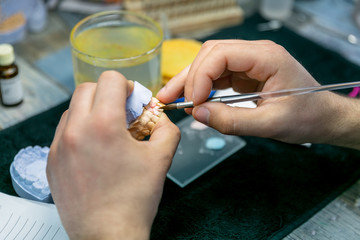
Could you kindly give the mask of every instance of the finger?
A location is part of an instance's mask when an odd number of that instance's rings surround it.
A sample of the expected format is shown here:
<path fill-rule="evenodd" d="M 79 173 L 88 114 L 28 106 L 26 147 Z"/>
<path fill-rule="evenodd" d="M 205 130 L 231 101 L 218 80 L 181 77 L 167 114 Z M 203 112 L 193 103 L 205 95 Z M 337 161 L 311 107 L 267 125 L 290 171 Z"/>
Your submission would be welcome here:
<path fill-rule="evenodd" d="M 191 74 L 189 74 L 190 69 L 192 69 L 192 72 L 196 69 L 203 59 L 216 43 L 220 42 L 229 43 L 249 43 L 249 41 L 239 40 L 214 40 L 210 41 L 207 41 L 202 47 L 192 64 L 187 67 L 177 75 L 170 80 L 158 93 L 156 97 L 162 102 L 167 103 L 175 101 L 179 96 L 183 94 L 186 82 L 188 92 L 192 92 L 192 79 Z M 252 44 L 269 44 L 272 42 L 266 41 L 253 41 Z M 191 100 L 191 96 L 185 96 L 186 100 Z"/>
<path fill-rule="evenodd" d="M 149 143 L 153 145 L 153 149 L 157 152 L 164 154 L 164 156 L 168 156 L 168 157 L 172 158 L 175 153 L 178 144 L 180 140 L 180 131 L 178 127 L 173 123 L 172 123 L 166 115 L 167 114 L 162 114 L 158 123 L 156 124 L 152 134 L 149 140 Z"/>
<path fill-rule="evenodd" d="M 233 73 L 233 75 L 240 75 L 235 77 L 223 76 L 214 81 L 213 82 L 213 89 L 225 89 L 231 87 L 232 87 L 235 92 L 242 93 L 256 92 L 259 91 L 259 81 L 251 79 L 245 76 L 244 77 L 242 73 Z M 188 108 L 184 111 L 188 114 L 192 114 L 192 108 Z"/>
<path fill-rule="evenodd" d="M 190 68 L 190 65 L 185 68 L 178 74 L 171 79 L 157 94 L 156 96 L 161 102 L 165 103 L 169 103 L 174 101 L 182 95 L 184 90 L 184 87 L 187 75 Z"/>
<path fill-rule="evenodd" d="M 272 123 L 271 118 L 272 120 L 277 111 L 266 111 L 260 107 L 254 109 L 250 108 L 232 107 L 222 103 L 204 103 L 194 108 L 193 113 L 194 118 L 199 121 L 211 127 L 216 129 L 222 133 L 227 134 L 243 136 L 260 136 L 264 137 L 266 135 L 266 131 L 273 128 L 268 125 Z"/>
<path fill-rule="evenodd" d="M 206 41 L 202 46 L 199 52 L 195 58 L 189 70 L 186 83 L 184 87 L 185 98 L 189 101 L 193 101 L 193 90 L 194 74 L 201 63 L 205 57 L 206 57 L 213 47 L 218 41 L 219 40 L 209 40 L 211 41 Z M 222 40 L 225 42 L 232 42 L 237 40 Z M 207 93 L 210 93 L 211 89 L 210 87 L 210 91 Z"/>
<path fill-rule="evenodd" d="M 256 47 L 252 46 L 253 44 L 243 44 L 242 45 L 230 43 L 221 43 L 215 45 L 201 63 L 195 73 L 193 78 L 195 79 L 192 93 L 194 104 L 197 105 L 205 101 L 211 89 L 212 81 L 219 78 L 226 69 L 233 72 L 245 72 L 249 78 L 256 79 L 260 81 L 265 81 L 279 70 L 282 61 L 276 59 L 277 54 L 284 54 L 283 48 L 280 52 L 281 47 L 274 44 L 271 45 L 267 44 L 256 44 Z M 185 88 L 185 96 L 189 93 L 187 88 Z M 215 66 L 211 68 L 207 66 Z"/>
<path fill-rule="evenodd" d="M 250 44 L 253 45 L 262 45 L 273 44 L 273 42 L 265 40 L 255 41 L 237 40 L 231 39 L 229 40 L 211 40 L 204 43 L 197 56 L 191 66 L 187 79 L 185 86 L 185 97 L 189 100 L 194 100 L 194 84 L 197 80 L 195 76 L 197 70 L 201 67 L 204 60 L 208 58 L 209 53 L 213 50 L 214 47 L 218 47 L 219 44 L 232 44 L 232 46 L 237 47 L 243 45 L 245 46 Z M 203 91 L 206 96 L 205 90 L 209 94 L 211 90 L 211 86 L 205 85 Z M 216 68 L 218 66 L 211 65 L 207 65 L 206 68 L 210 68 L 214 67 Z M 216 79 L 211 79 L 214 80 Z"/>
<path fill-rule="evenodd" d="M 79 85 L 75 90 L 72 96 L 71 101 L 69 107 L 69 114 L 73 119 L 77 119 L 82 120 L 84 116 L 85 116 L 91 111 L 96 90 L 96 83 L 88 82 Z"/>
<path fill-rule="evenodd" d="M 94 99 L 93 109 L 94 113 L 104 116 L 109 119 L 112 118 L 118 119 L 119 124 L 126 125 L 126 114 L 125 110 L 126 100 L 129 90 L 128 91 L 129 86 L 128 82 L 125 77 L 121 74 L 115 71 L 104 71 L 100 76 L 98 80 L 97 87 Z"/>

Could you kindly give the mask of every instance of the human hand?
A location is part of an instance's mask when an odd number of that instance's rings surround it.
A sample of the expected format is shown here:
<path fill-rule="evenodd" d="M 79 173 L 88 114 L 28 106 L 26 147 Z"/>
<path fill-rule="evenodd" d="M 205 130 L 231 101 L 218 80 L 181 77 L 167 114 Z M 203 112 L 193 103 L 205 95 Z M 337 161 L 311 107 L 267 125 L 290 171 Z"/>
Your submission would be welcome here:
<path fill-rule="evenodd" d="M 162 193 L 164 181 L 180 137 L 179 129 L 163 114 L 154 129 L 149 141 L 143 142 L 135 140 L 126 129 L 126 115 L 125 111 L 126 97 L 132 92 L 133 84 L 117 72 L 109 71 L 102 74 L 97 83 L 84 83 L 77 87 L 74 93 L 68 110 L 63 114 L 56 131 L 50 150 L 47 168 L 47 175 L 52 195 L 63 224 L 71 239 L 149 239 L 150 230 Z"/>
<path fill-rule="evenodd" d="M 329 143 L 354 147 L 349 142 L 349 133 L 353 130 L 358 121 L 348 115 L 360 107 L 354 101 L 330 92 L 325 92 L 300 96 L 285 97 L 258 101 L 256 108 L 252 109 L 233 107 L 220 103 L 204 103 L 212 88 L 219 89 L 231 87 L 236 91 L 242 93 L 277 90 L 291 88 L 315 86 L 320 85 L 284 48 L 270 41 L 215 40 L 205 43 L 192 64 L 172 79 L 168 83 L 157 95 L 158 100 L 166 103 L 171 102 L 184 93 L 186 101 L 194 101 L 195 107 L 186 111 L 193 114 L 194 118 L 226 134 L 247 135 L 271 138 L 292 143 L 302 143 L 306 142 L 321 143 Z M 353 134 L 352 141 L 356 140 L 359 147 L 360 139 Z"/>

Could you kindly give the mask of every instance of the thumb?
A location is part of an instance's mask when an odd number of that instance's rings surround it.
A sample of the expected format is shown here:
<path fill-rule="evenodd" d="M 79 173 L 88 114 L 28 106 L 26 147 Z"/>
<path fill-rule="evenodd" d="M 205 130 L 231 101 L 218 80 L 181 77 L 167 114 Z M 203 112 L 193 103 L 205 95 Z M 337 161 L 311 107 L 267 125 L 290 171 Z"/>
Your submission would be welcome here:
<path fill-rule="evenodd" d="M 155 126 L 152 133 L 150 138 L 149 141 L 153 146 L 152 146 L 158 153 L 162 153 L 166 156 L 168 156 L 172 158 L 175 153 L 178 144 L 180 140 L 180 131 L 178 127 L 173 123 L 170 120 L 164 113 L 160 116 L 160 119 Z"/>
<path fill-rule="evenodd" d="M 263 131 L 269 123 L 267 120 L 270 117 L 263 111 L 259 111 L 259 107 L 257 108 L 252 108 L 232 107 L 222 103 L 205 103 L 195 107 L 193 110 L 193 115 L 196 120 L 209 126 L 215 129 L 224 134 L 248 136 L 263 136 L 264 132 Z"/>

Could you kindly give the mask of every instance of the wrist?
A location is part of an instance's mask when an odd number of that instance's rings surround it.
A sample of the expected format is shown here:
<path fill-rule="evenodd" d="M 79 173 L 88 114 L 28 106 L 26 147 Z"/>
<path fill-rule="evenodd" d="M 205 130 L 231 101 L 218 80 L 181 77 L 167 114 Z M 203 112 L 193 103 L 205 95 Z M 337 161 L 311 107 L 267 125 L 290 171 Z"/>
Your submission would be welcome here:
<path fill-rule="evenodd" d="M 134 226 L 127 224 L 116 224 L 111 221 L 106 221 L 107 225 L 104 229 L 103 225 L 102 227 L 94 225 L 90 231 L 84 232 L 70 239 L 83 240 L 108 240 L 119 239 L 136 240 L 140 240 L 149 239 L 150 234 L 150 230 L 148 231 L 143 228 L 139 226 Z"/>
<path fill-rule="evenodd" d="M 360 150 L 360 100 L 339 95 L 333 94 L 337 97 L 331 98 L 329 104 L 332 106 L 329 108 L 332 112 L 334 116 L 334 120 L 330 125 L 331 137 L 323 143 L 329 144 L 356 149 Z"/>
<path fill-rule="evenodd" d="M 142 215 L 122 209 L 118 210 L 110 208 L 103 211 L 99 210 L 80 218 L 81 223 L 66 227 L 68 232 L 70 239 L 83 240 L 91 239 L 92 240 L 122 239 L 133 240 L 138 240 L 149 239 L 152 222 L 146 221 Z"/>

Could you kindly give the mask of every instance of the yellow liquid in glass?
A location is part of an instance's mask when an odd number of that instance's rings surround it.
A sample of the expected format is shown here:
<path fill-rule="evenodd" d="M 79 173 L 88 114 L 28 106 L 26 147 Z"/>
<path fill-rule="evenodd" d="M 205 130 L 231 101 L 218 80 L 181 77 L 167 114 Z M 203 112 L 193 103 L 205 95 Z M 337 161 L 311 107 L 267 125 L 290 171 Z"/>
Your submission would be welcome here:
<path fill-rule="evenodd" d="M 98 27 L 85 30 L 76 36 L 73 43 L 73 47 L 79 51 L 73 50 L 73 58 L 75 81 L 76 85 L 87 81 L 96 82 L 102 72 L 108 70 L 115 70 L 121 73 L 129 80 L 135 80 L 152 90 L 154 95 L 160 89 L 161 85 L 160 56 L 160 48 L 156 48 L 161 40 L 159 34 L 148 28 L 137 25 L 119 25 L 121 26 Z"/>

